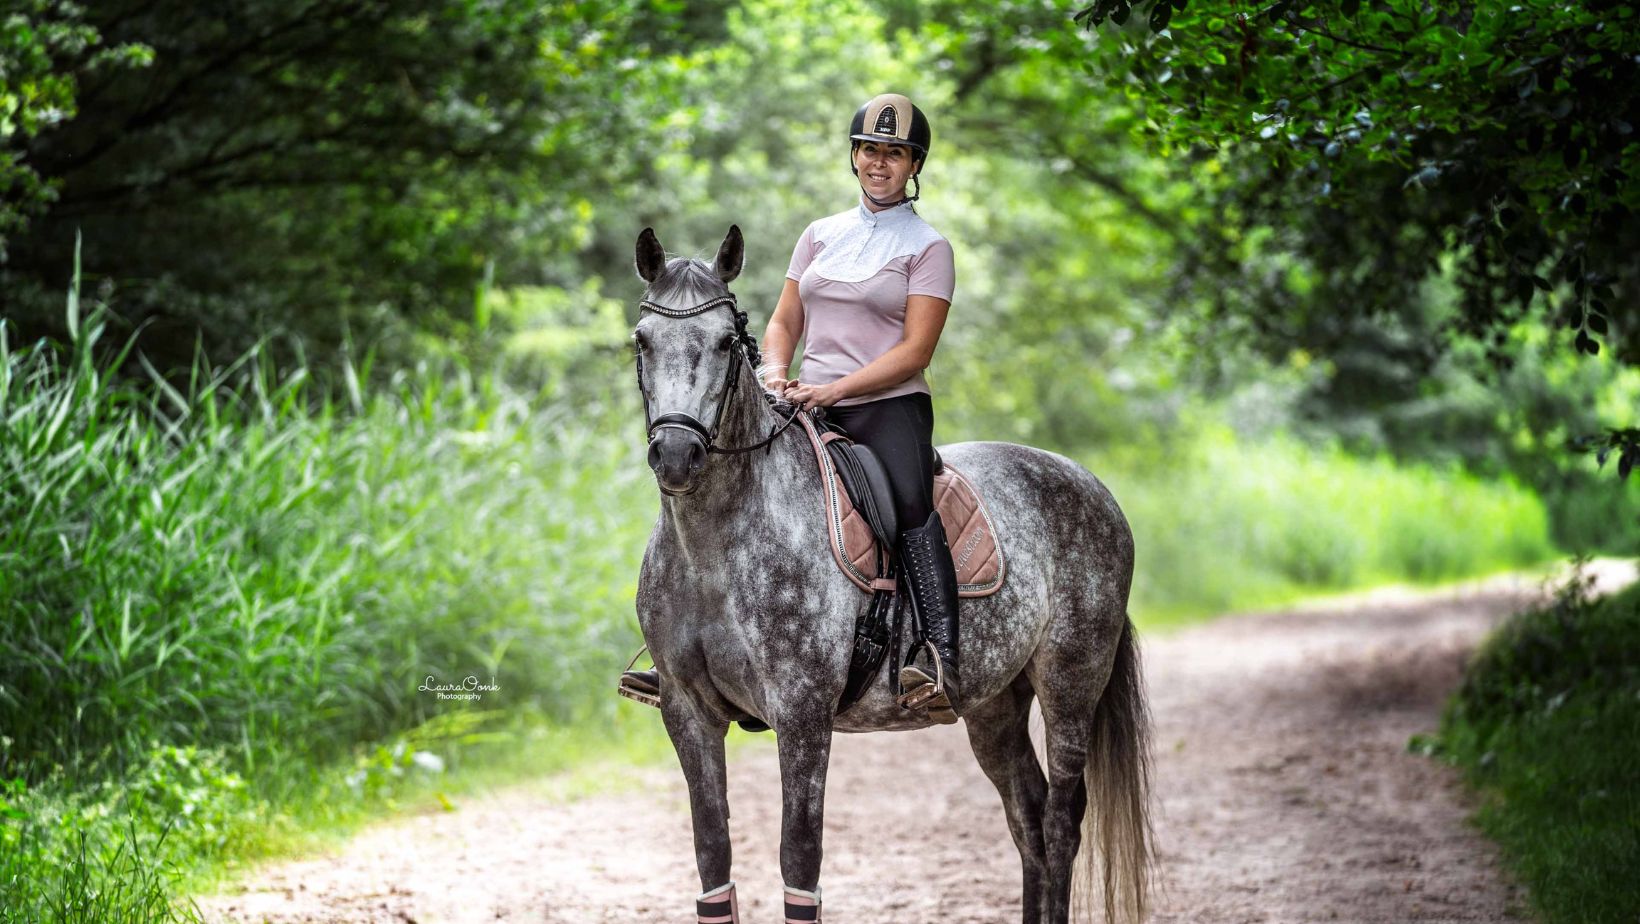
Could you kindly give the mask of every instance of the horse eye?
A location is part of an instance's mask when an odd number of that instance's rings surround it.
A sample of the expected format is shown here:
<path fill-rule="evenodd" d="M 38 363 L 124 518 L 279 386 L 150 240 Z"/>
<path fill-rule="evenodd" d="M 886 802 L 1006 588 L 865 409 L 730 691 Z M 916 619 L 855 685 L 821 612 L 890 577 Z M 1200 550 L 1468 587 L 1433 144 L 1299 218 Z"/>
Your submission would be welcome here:
<path fill-rule="evenodd" d="M 731 349 L 735 341 L 735 336 L 732 334 L 728 334 L 723 337 L 719 344 L 719 350 L 726 352 Z"/>

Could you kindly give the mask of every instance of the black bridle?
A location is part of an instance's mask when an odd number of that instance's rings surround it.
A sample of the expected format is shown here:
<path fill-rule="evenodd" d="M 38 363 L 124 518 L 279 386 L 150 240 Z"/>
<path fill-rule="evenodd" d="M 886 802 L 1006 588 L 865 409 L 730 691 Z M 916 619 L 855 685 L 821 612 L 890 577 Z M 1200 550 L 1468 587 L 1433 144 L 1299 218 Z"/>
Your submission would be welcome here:
<path fill-rule="evenodd" d="M 656 417 L 651 414 L 650 397 L 644 383 L 642 353 L 637 354 L 637 382 L 645 410 L 648 441 L 653 442 L 658 431 L 668 428 L 685 429 L 698 435 L 703 441 L 708 453 L 729 455 L 746 453 L 769 446 L 778 435 L 790 426 L 802 409 L 800 405 L 794 405 L 791 415 L 758 443 L 743 447 L 727 448 L 716 445 L 716 440 L 725 412 L 737 386 L 740 369 L 743 364 L 756 368 L 761 358 L 755 340 L 747 331 L 748 315 L 739 310 L 734 293 L 727 293 L 686 309 L 677 309 L 645 299 L 640 300 L 640 308 L 673 318 L 688 318 L 720 306 L 729 309 L 734 319 L 736 343 L 740 347 L 739 356 L 730 358 L 723 395 L 718 404 L 713 423 L 709 428 L 693 415 L 682 412 L 668 412 Z"/>

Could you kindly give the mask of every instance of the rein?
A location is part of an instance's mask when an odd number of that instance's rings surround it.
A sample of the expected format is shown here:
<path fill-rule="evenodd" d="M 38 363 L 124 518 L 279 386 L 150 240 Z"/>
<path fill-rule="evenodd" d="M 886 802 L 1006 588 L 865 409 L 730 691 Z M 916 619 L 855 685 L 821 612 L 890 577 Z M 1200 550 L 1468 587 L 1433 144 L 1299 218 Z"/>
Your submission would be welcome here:
<path fill-rule="evenodd" d="M 658 431 L 667 427 L 690 430 L 702 438 L 709 454 L 739 455 L 772 446 L 773 440 L 790 427 L 802 410 L 801 405 L 794 405 L 791 415 L 782 423 L 772 428 L 768 436 L 757 443 L 747 446 L 730 448 L 717 445 L 716 440 L 724 414 L 736 389 L 741 361 L 755 369 L 758 362 L 758 351 L 755 340 L 747 331 L 748 315 L 738 309 L 735 294 L 728 293 L 688 308 L 678 309 L 645 299 L 639 300 L 640 309 L 649 310 L 668 317 L 688 318 L 717 307 L 727 307 L 734 318 L 737 341 L 741 348 L 739 360 L 730 359 L 723 397 L 719 403 L 713 425 L 709 429 L 695 416 L 682 412 L 669 412 L 656 417 L 650 417 L 649 395 L 644 386 L 642 355 L 637 358 L 637 380 L 646 415 L 648 438 L 652 443 Z M 775 400 L 772 396 L 767 396 L 772 406 Z"/>

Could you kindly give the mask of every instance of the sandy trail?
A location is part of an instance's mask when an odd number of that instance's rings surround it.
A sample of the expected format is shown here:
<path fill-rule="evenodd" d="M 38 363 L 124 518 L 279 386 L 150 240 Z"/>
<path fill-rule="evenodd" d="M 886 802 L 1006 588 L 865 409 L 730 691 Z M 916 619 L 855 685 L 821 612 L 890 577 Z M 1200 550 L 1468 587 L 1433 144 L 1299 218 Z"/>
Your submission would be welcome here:
<path fill-rule="evenodd" d="M 1432 730 L 1474 644 L 1503 616 L 1545 597 L 1541 582 L 1506 577 L 1437 592 L 1381 591 L 1284 612 L 1234 618 L 1143 641 L 1148 686 L 1156 722 L 1156 817 L 1162 892 L 1152 921 L 1251 924 L 1255 922 L 1437 922 L 1525 920 L 1520 894 L 1501 871 L 1494 847 L 1465 822 L 1470 807 L 1452 770 L 1406 751 L 1410 735 Z M 458 811 L 409 818 L 372 827 L 336 855 L 267 866 L 234 891 L 199 902 L 212 922 L 621 922 L 690 920 L 697 887 L 682 777 L 673 766 L 648 773 L 641 787 L 564 804 L 525 786 L 465 802 Z M 823 884 L 827 920 L 989 923 L 1019 920 L 1019 866 L 996 793 L 974 764 L 960 726 L 899 735 L 838 736 L 829 775 Z M 775 750 L 756 746 L 730 762 L 732 826 L 743 919 L 751 924 L 778 920 L 781 889 L 778 867 L 779 787 Z M 909 856 L 905 828 L 932 824 L 953 833 L 936 855 Z M 1595 570 L 1604 589 L 1633 580 L 1633 566 L 1603 562 Z"/>

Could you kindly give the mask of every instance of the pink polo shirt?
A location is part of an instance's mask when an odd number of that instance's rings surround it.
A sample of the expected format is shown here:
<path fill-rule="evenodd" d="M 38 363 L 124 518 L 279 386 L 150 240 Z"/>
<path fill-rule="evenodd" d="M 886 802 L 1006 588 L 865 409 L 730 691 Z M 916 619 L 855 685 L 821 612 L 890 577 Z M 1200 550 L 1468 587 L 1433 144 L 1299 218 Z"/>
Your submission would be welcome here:
<path fill-rule="evenodd" d="M 812 222 L 795 245 L 787 277 L 797 281 L 804 312 L 804 348 L 800 380 L 810 384 L 828 384 L 867 365 L 903 340 L 907 297 L 911 295 L 927 295 L 950 301 L 954 292 L 954 260 L 952 246 L 906 204 L 873 213 L 862 203 L 856 208 Z M 903 382 L 875 393 L 844 399 L 838 405 L 850 405 L 929 390 L 921 370 Z"/>

